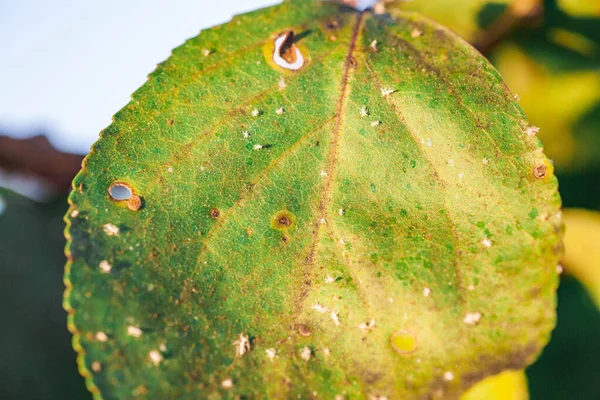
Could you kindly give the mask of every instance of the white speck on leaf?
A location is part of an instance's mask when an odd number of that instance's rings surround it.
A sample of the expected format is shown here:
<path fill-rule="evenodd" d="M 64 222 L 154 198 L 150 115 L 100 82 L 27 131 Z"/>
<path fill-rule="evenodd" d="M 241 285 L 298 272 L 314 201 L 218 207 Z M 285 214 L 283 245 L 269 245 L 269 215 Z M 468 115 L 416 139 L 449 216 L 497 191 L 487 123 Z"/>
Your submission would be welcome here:
<path fill-rule="evenodd" d="M 338 215 L 343 216 L 345 214 L 345 210 L 343 209 L 339 209 L 338 211 Z"/>
<path fill-rule="evenodd" d="M 448 371 L 444 373 L 444 380 L 449 381 L 450 381 L 454 380 L 454 376 L 452 372 L 450 371 Z"/>
<path fill-rule="evenodd" d="M 249 338 L 248 336 L 243 334 L 244 333 L 240 333 L 239 338 L 239 339 L 234 342 L 233 343 L 233 344 L 236 348 L 236 356 L 239 358 L 243 356 L 246 352 L 250 350 L 250 343 Z"/>
<path fill-rule="evenodd" d="M 279 107 L 281 108 L 276 109 L 276 111 L 275 111 L 277 115 L 281 115 L 284 114 L 285 111 L 283 107 Z"/>
<path fill-rule="evenodd" d="M 105 342 L 108 340 L 108 336 L 104 332 L 100 331 L 95 334 L 96 341 L 97 340 L 101 342 Z"/>
<path fill-rule="evenodd" d="M 253 149 L 259 151 L 257 150 L 262 150 L 263 146 L 259 144 L 255 144 L 253 148 Z"/>
<path fill-rule="evenodd" d="M 173 173 L 174 171 L 173 167 L 168 167 L 167 170 L 169 173 Z"/>
<path fill-rule="evenodd" d="M 101 370 L 101 366 L 100 362 L 96 361 L 94 361 L 91 365 L 92 371 L 96 372 L 100 372 Z"/>
<path fill-rule="evenodd" d="M 483 246 L 487 247 L 485 248 L 490 248 L 492 245 L 492 243 L 490 239 L 488 238 L 484 238 L 482 242 Z"/>
<path fill-rule="evenodd" d="M 564 269 L 562 265 L 560 264 L 559 263 L 556 267 L 556 271 L 558 275 L 562 274 Z"/>
<path fill-rule="evenodd" d="M 372 127 L 378 127 L 376 126 L 380 125 L 380 121 L 376 120 L 374 121 L 372 121 L 371 124 Z"/>
<path fill-rule="evenodd" d="M 104 260 L 99 263 L 99 268 L 101 272 L 107 274 L 111 272 L 112 267 L 108 261 Z"/>
<path fill-rule="evenodd" d="M 318 302 L 314 304 L 312 308 L 316 310 L 316 311 L 320 313 L 324 313 L 328 311 L 328 308 L 324 306 Z"/>
<path fill-rule="evenodd" d="M 377 46 L 377 40 L 373 40 L 370 45 L 370 47 L 373 51 L 377 52 L 378 51 Z"/>
<path fill-rule="evenodd" d="M 319 224 L 324 225 L 328 224 L 327 223 L 325 219 L 323 218 L 322 217 L 319 221 Z"/>
<path fill-rule="evenodd" d="M 153 365 L 158 366 L 163 360 L 163 356 L 157 350 L 153 350 L 149 352 L 148 356 Z"/>
<path fill-rule="evenodd" d="M 540 130 L 541 129 L 535 126 L 529 126 L 526 130 L 527 136 L 532 137 L 536 136 L 539 132 Z"/>
<path fill-rule="evenodd" d="M 266 353 L 268 358 L 272 360 L 276 357 L 276 350 L 272 348 L 269 348 L 265 350 Z"/>
<path fill-rule="evenodd" d="M 358 327 L 361 331 L 365 332 L 370 330 L 374 328 L 376 324 L 374 319 L 371 319 L 370 321 L 359 324 Z"/>
<path fill-rule="evenodd" d="M 209 56 L 211 53 L 212 52 L 208 49 L 202 49 L 202 55 L 205 56 Z"/>
<path fill-rule="evenodd" d="M 484 159 L 483 157 L 482 162 L 484 165 L 489 165 L 489 159 L 485 158 Z"/>
<path fill-rule="evenodd" d="M 142 333 L 143 333 L 141 329 L 137 327 L 133 326 L 128 326 L 127 331 L 128 335 L 137 338 L 141 337 Z"/>
<path fill-rule="evenodd" d="M 333 320 L 334 324 L 338 326 L 341 325 L 339 318 L 339 313 L 335 311 L 332 311 L 330 315 L 330 318 Z"/>
<path fill-rule="evenodd" d="M 242 136 L 245 138 L 249 138 L 250 136 L 250 132 L 246 130 L 247 131 L 243 131 L 242 134 Z"/>
<path fill-rule="evenodd" d="M 422 34 L 422 33 L 418 28 L 417 30 L 416 28 L 412 30 L 411 35 L 412 38 L 416 38 L 421 36 Z"/>
<path fill-rule="evenodd" d="M 427 287 L 423 289 L 423 295 L 424 297 L 428 297 L 431 293 L 431 289 Z"/>
<path fill-rule="evenodd" d="M 255 109 L 252 110 L 251 115 L 254 117 L 256 117 L 260 115 L 260 111 L 259 110 L 255 108 Z"/>
<path fill-rule="evenodd" d="M 326 171 L 322 170 L 320 173 L 320 176 L 323 177 L 327 177 L 328 175 Z"/>
<path fill-rule="evenodd" d="M 387 97 L 396 91 L 396 90 L 391 88 L 385 87 L 383 88 L 381 88 L 381 93 L 383 97 Z"/>
<path fill-rule="evenodd" d="M 335 282 L 335 278 L 331 277 L 333 276 L 327 275 L 327 277 L 325 279 L 325 283 L 331 283 Z"/>
<path fill-rule="evenodd" d="M 463 322 L 468 325 L 474 325 L 478 323 L 481 319 L 482 315 L 478 312 L 470 312 L 472 313 L 467 313 L 463 319 Z"/>
<path fill-rule="evenodd" d="M 285 88 L 287 86 L 285 81 L 284 77 L 281 77 L 278 83 L 278 86 L 280 90 Z"/>
<path fill-rule="evenodd" d="M 366 106 L 362 106 L 359 111 L 360 112 L 360 116 L 364 118 L 365 117 L 369 115 L 369 112 Z"/>
<path fill-rule="evenodd" d="M 305 347 L 300 351 L 300 355 L 303 360 L 308 361 L 310 360 L 312 353 L 311 349 L 309 347 Z"/>
<path fill-rule="evenodd" d="M 228 389 L 232 388 L 233 386 L 233 380 L 230 378 L 228 378 L 224 380 L 223 379 L 222 384 L 221 382 L 223 388 Z"/>
<path fill-rule="evenodd" d="M 79 214 L 79 211 L 77 210 L 73 210 L 70 215 L 72 218 L 76 218 Z M 0 214 L 1 214 L 3 210 L 2 201 L 1 199 L 0 201 Z"/>
<path fill-rule="evenodd" d="M 104 232 L 109 236 L 118 236 L 120 232 L 119 228 L 113 224 L 112 223 L 108 223 L 103 226 L 103 228 Z"/>

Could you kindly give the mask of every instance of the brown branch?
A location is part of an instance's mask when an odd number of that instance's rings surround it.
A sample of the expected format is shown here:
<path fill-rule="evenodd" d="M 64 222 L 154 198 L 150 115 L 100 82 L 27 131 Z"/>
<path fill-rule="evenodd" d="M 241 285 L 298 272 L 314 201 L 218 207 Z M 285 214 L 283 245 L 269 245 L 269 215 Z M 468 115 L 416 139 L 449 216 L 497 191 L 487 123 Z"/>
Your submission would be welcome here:
<path fill-rule="evenodd" d="M 522 26 L 533 25 L 538 24 L 543 15 L 543 3 L 539 0 L 513 0 L 512 4 L 508 7 L 504 13 L 497 19 L 483 32 L 478 37 L 473 40 L 473 45 L 484 55 L 489 55 L 496 47 L 500 43 L 507 38 L 518 28 Z"/>
<path fill-rule="evenodd" d="M 60 192 L 67 193 L 71 188 L 71 182 L 74 177 L 81 168 L 81 163 L 84 156 L 76 154 L 62 152 L 53 147 L 45 136 L 36 136 L 25 139 L 17 139 L 0 135 L 0 169 L 12 173 L 18 173 L 35 176 L 42 179 Z"/>

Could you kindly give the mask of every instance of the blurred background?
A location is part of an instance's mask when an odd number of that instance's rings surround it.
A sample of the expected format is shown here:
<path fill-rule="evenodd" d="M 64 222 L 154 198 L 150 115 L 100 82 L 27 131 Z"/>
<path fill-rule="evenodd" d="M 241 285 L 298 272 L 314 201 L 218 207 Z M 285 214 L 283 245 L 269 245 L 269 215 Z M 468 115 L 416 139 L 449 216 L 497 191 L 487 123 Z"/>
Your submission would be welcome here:
<path fill-rule="evenodd" d="M 220 0 L 217 7 L 204 0 L 176 0 L 169 2 L 150 0 L 109 1 L 27 0 L 18 1 L 0 0 L 0 231 L 0 399 L 91 399 L 77 370 L 62 305 L 64 254 L 63 220 L 70 183 L 98 133 L 110 123 L 112 115 L 128 102 L 131 93 L 145 82 L 147 74 L 177 46 L 204 28 L 230 20 L 232 15 L 279 3 L 273 0 Z M 419 0 L 394 6 L 422 11 L 463 35 L 496 65 L 534 125 L 538 127 L 548 156 L 554 161 L 565 209 L 566 234 L 562 276 L 558 296 L 558 325 L 540 358 L 527 372 L 531 399 L 600 399 L 600 0 Z"/>

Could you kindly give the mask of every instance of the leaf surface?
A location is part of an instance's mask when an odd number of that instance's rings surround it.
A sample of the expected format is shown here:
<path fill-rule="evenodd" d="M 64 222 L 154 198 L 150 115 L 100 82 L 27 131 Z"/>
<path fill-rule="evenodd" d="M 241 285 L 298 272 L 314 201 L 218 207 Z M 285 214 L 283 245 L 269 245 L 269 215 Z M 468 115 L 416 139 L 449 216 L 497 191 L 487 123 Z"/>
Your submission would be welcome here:
<path fill-rule="evenodd" d="M 68 221 L 67 309 L 84 376 L 97 397 L 204 398 L 291 398 L 436 397 L 454 398 L 478 380 L 508 368 L 521 368 L 533 361 L 554 325 L 555 268 L 560 252 L 560 200 L 554 175 L 537 139 L 529 136 L 526 118 L 492 66 L 471 47 L 449 31 L 416 14 L 372 15 L 326 2 L 294 1 L 234 18 L 232 22 L 203 32 L 172 52 L 102 134 L 74 182 Z M 295 64 L 301 55 L 304 62 L 299 70 L 285 69 L 274 62 L 274 51 L 283 32 L 295 31 L 294 46 L 286 40 L 282 57 Z M 129 187 L 130 200 L 114 201 L 113 185 Z"/>

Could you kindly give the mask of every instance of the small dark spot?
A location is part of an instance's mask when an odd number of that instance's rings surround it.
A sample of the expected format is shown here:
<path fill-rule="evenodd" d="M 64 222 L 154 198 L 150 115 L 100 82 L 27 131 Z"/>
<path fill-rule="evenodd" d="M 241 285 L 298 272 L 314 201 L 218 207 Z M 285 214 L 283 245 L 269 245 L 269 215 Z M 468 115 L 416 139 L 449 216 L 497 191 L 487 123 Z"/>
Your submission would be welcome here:
<path fill-rule="evenodd" d="M 290 239 L 291 240 L 289 236 L 288 235 L 284 235 L 283 237 L 282 235 L 281 241 L 285 244 L 289 243 Z"/>
<path fill-rule="evenodd" d="M 326 29 L 330 29 L 329 30 L 333 29 L 337 29 L 339 26 L 339 22 L 336 20 L 331 20 L 326 23 Z"/>
<path fill-rule="evenodd" d="M 304 324 L 298 324 L 297 327 L 296 327 L 299 334 L 304 337 L 308 337 L 311 335 L 311 331 L 309 326 Z"/>
<path fill-rule="evenodd" d="M 288 211 L 284 210 L 279 212 L 273 217 L 272 222 L 272 227 L 278 230 L 286 231 L 294 225 L 295 221 L 295 217 Z"/>
<path fill-rule="evenodd" d="M 547 173 L 547 169 L 546 165 L 542 164 L 536 165 L 533 171 L 534 175 L 536 178 L 541 179 L 545 177 Z"/>
<path fill-rule="evenodd" d="M 171 126 L 174 124 L 174 119 L 169 119 L 167 122 L 168 125 Z"/>
<path fill-rule="evenodd" d="M 213 208 L 212 210 L 211 208 L 210 215 L 211 217 L 216 219 L 217 218 L 221 215 L 221 213 L 217 208 Z"/>
<path fill-rule="evenodd" d="M 277 221 L 280 225 L 288 227 L 292 224 L 291 223 L 290 219 L 286 216 L 281 216 Z"/>

